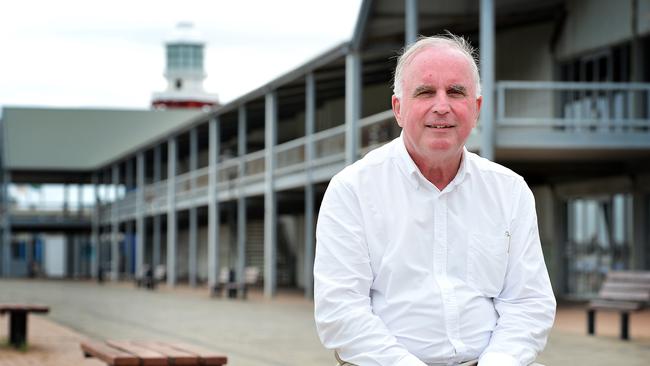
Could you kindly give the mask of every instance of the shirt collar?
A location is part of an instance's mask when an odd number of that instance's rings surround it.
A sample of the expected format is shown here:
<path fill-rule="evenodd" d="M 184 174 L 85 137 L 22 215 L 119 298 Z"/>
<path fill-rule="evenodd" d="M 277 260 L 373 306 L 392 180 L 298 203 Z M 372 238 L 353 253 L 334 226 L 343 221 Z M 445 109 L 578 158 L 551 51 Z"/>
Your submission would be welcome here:
<path fill-rule="evenodd" d="M 406 148 L 403 136 L 403 132 L 401 132 L 396 145 L 396 153 L 399 159 L 401 167 L 415 188 L 419 188 L 423 183 L 434 185 L 425 178 L 409 154 Z M 461 163 L 458 171 L 456 175 L 445 189 L 444 191 L 449 191 L 454 187 L 462 183 L 470 172 L 470 165 L 469 160 L 471 159 L 470 154 L 464 146 L 461 159 Z"/>

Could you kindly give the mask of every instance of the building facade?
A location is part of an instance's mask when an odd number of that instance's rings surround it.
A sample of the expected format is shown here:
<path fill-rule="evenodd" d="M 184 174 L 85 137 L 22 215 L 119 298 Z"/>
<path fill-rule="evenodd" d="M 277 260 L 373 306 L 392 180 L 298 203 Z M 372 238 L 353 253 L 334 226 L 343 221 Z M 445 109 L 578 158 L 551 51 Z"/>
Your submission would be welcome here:
<path fill-rule="evenodd" d="M 273 296 L 279 287 L 298 288 L 312 296 L 315 216 L 328 181 L 337 172 L 372 149 L 400 135 L 390 109 L 391 85 L 396 53 L 420 35 L 440 34 L 446 30 L 466 36 L 479 49 L 484 103 L 478 128 L 471 135 L 466 147 L 513 169 L 524 177 L 535 193 L 543 249 L 556 294 L 566 298 L 585 298 L 594 294 L 609 269 L 650 269 L 650 32 L 650 1 L 550 0 L 533 2 L 517 0 L 416 1 L 365 0 L 362 4 L 352 39 L 230 103 L 196 117 L 161 136 L 154 137 L 87 171 L 96 198 L 89 241 L 92 254 L 86 259 L 93 277 L 103 268 L 115 279 L 139 275 L 145 266 L 164 266 L 167 284 L 215 285 L 223 269 L 233 269 L 241 282 L 246 266 L 261 267 L 265 296 Z M 5 229 L 3 253 L 7 254 L 11 230 Z M 5 183 L 11 180 L 12 169 L 5 169 Z"/>

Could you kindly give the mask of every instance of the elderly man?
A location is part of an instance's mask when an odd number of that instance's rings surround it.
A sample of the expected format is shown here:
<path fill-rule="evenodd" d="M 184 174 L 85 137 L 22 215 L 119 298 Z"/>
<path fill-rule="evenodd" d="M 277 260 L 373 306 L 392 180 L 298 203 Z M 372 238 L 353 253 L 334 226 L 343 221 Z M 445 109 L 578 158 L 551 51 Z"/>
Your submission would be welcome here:
<path fill-rule="evenodd" d="M 392 104 L 395 117 L 402 130 L 401 136 L 343 170 L 332 179 L 322 202 L 317 227 L 317 248 L 315 266 L 315 317 L 319 335 L 325 347 L 336 350 L 340 363 L 360 365 L 456 365 L 477 359 L 480 366 L 530 365 L 543 348 L 554 319 L 555 302 L 540 245 L 533 195 L 522 178 L 508 169 L 467 151 L 464 145 L 478 118 L 481 104 L 479 75 L 471 46 L 461 38 L 448 35 L 420 39 L 403 53 L 397 63 Z"/>

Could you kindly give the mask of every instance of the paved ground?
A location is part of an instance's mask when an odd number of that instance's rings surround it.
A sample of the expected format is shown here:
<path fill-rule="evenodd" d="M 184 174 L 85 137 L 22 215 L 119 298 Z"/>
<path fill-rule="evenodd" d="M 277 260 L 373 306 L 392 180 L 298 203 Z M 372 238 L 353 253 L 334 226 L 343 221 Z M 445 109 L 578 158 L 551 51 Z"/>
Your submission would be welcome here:
<path fill-rule="evenodd" d="M 35 365 L 101 365 L 96 361 L 83 359 L 78 347 L 79 341 L 85 338 L 104 339 L 146 339 L 179 340 L 226 353 L 229 357 L 229 365 L 246 366 L 312 365 L 333 366 L 332 354 L 321 346 L 316 335 L 312 315 L 313 305 L 299 294 L 282 294 L 273 300 L 264 300 L 259 293 L 252 292 L 249 301 L 236 301 L 224 299 L 210 299 L 205 289 L 194 290 L 182 287 L 171 290 L 162 288 L 154 292 L 134 289 L 130 284 L 113 284 L 101 286 L 90 282 L 1 280 L 0 285 L 0 302 L 25 302 L 44 303 L 51 306 L 51 313 L 46 316 L 30 316 L 29 350 L 21 352 L 0 346 L 0 366 Z M 617 339 L 618 317 L 615 313 L 600 313 L 597 318 L 598 337 L 585 337 L 585 313 L 581 307 L 562 306 L 560 310 L 547 348 L 538 360 L 548 366 L 589 364 L 594 366 L 629 365 L 648 365 L 650 358 L 650 312 L 632 314 L 631 334 L 634 341 L 624 342 Z M 0 342 L 7 338 L 7 317 L 0 317 Z"/>

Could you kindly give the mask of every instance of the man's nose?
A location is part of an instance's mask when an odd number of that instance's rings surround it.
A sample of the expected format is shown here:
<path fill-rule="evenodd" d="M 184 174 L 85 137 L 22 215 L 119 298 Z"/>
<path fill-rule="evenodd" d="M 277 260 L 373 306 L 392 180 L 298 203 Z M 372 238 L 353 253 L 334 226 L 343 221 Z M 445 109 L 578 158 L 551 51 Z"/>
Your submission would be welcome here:
<path fill-rule="evenodd" d="M 433 98 L 431 110 L 433 113 L 440 114 L 445 114 L 449 113 L 450 109 L 450 107 L 449 100 L 446 94 L 442 93 L 437 93 L 435 97 Z"/>

